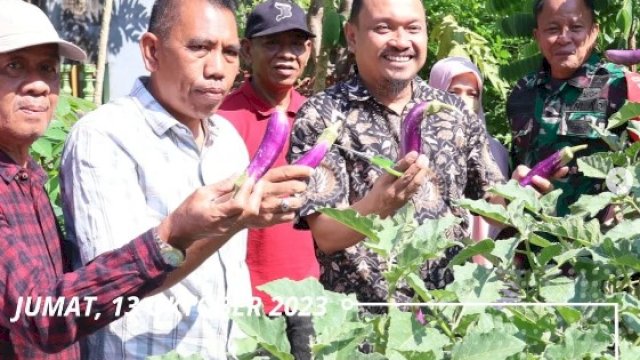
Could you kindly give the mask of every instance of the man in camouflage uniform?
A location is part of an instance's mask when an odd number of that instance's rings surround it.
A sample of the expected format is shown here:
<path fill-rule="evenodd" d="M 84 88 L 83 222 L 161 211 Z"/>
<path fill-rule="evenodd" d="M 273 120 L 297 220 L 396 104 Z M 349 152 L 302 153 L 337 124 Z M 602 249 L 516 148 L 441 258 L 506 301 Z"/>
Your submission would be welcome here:
<path fill-rule="evenodd" d="M 592 127 L 606 128 L 609 117 L 624 104 L 627 94 L 624 73 L 621 67 L 607 62 L 593 52 L 599 29 L 596 22 L 592 0 L 538 0 L 533 8 L 536 19 L 535 38 L 545 59 L 541 70 L 522 79 L 516 84 L 507 101 L 507 112 L 513 135 L 512 160 L 514 165 L 522 164 L 531 167 L 563 147 L 569 145 L 587 144 L 589 149 L 577 153 L 578 157 L 608 150 L 609 148 Z M 557 207 L 558 216 L 567 215 L 569 205 L 575 202 L 581 195 L 600 193 L 604 185 L 602 180 L 585 177 L 577 172 L 576 158 L 569 165 L 569 174 L 565 178 L 553 181 L 554 187 L 564 190 Z"/>

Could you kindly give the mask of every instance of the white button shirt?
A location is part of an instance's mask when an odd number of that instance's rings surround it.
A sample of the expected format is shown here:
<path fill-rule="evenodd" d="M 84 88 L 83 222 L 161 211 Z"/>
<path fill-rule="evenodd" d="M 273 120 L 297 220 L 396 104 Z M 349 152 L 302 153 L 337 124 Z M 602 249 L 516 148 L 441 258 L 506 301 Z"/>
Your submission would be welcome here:
<path fill-rule="evenodd" d="M 243 141 L 232 125 L 221 117 L 215 115 L 204 122 L 205 134 L 204 147 L 199 150 L 189 129 L 167 113 L 145 88 L 146 77 L 136 81 L 130 95 L 111 102 L 88 114 L 74 126 L 65 145 L 61 166 L 61 177 L 66 225 L 70 238 L 78 247 L 82 263 L 86 263 L 100 254 L 120 247 L 139 234 L 157 224 L 197 188 L 241 173 L 248 164 L 248 154 Z M 231 344 L 229 339 L 239 336 L 240 331 L 233 326 L 225 309 L 225 301 L 232 305 L 249 304 L 251 300 L 250 280 L 246 264 L 246 231 L 242 231 L 229 240 L 221 249 L 181 282 L 160 294 L 141 300 L 133 310 L 89 339 L 89 359 L 141 359 L 175 350 L 184 355 L 199 353 L 206 359 L 226 359 Z M 136 300 L 122 299 L 123 307 Z"/>

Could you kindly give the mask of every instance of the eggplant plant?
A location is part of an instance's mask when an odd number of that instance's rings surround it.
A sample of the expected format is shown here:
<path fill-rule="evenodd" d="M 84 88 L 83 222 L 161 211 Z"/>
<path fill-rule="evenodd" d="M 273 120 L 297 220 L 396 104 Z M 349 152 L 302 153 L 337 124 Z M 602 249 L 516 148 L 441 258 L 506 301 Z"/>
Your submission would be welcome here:
<path fill-rule="evenodd" d="M 583 175 L 602 179 L 604 188 L 601 194 L 582 196 L 564 217 L 554 215 L 561 189 L 541 196 L 529 187 L 523 187 L 514 180 L 494 187 L 489 191 L 508 200 L 507 207 L 480 200 L 462 199 L 456 205 L 514 229 L 513 236 L 500 240 L 486 239 L 476 243 L 467 238 L 454 242 L 443 235 L 459 220 L 449 217 L 417 223 L 414 219 L 414 210 L 410 204 L 391 217 L 382 219 L 374 215 L 361 216 L 352 210 L 322 209 L 323 213 L 365 235 L 364 245 L 390 262 L 382 273 L 390 294 L 401 286 L 409 286 L 413 292 L 412 304 L 394 304 L 390 297 L 384 311 L 374 311 L 370 305 L 355 306 L 354 296 L 326 291 L 316 280 L 294 281 L 280 280 L 265 285 L 261 288 L 272 296 L 297 299 L 291 304 L 303 304 L 302 298 L 323 299 L 321 306 L 316 302 L 311 309 L 316 336 L 311 339 L 313 359 L 503 359 L 507 360 L 552 359 L 639 359 L 640 352 L 640 143 L 629 142 L 627 132 L 618 137 L 607 129 L 600 134 L 611 144 L 611 151 L 578 158 L 579 170 Z M 238 359 L 249 359 L 260 353 L 269 359 L 293 359 L 285 333 L 283 319 L 264 316 L 236 316 L 235 320 L 248 337 L 239 344 Z M 448 263 L 456 279 L 443 289 L 432 290 L 426 287 L 419 274 L 423 262 L 442 256 L 444 250 L 455 244 L 464 248 Z M 640 113 L 639 104 L 627 104 L 612 118 L 610 128 L 626 125 Z M 489 269 L 470 262 L 474 255 L 482 255 L 495 266 Z M 595 216 L 606 208 L 611 208 L 612 218 L 602 223 Z M 530 266 L 524 269 L 514 260 L 517 254 L 527 257 Z M 302 311 L 302 307 L 293 306 L 293 312 Z"/>
<path fill-rule="evenodd" d="M 638 357 L 640 306 L 637 272 L 640 261 L 640 222 L 626 219 L 604 233 L 591 215 L 604 201 L 587 198 L 566 219 L 552 216 L 558 192 L 538 198 L 532 189 L 523 188 L 513 181 L 492 190 L 510 199 L 507 209 L 481 201 L 464 200 L 460 205 L 517 229 L 518 233 L 513 238 L 496 241 L 489 239 L 473 244 L 469 238 L 456 243 L 444 237 L 445 230 L 458 221 L 450 217 L 417 224 L 413 218 L 413 207 L 407 206 L 391 218 L 384 219 L 374 216 L 363 217 L 350 210 L 324 209 L 323 213 L 366 235 L 365 245 L 378 254 L 394 260 L 383 273 L 390 293 L 400 284 L 407 284 L 414 292 L 414 305 L 395 306 L 391 298 L 386 312 L 372 311 L 367 306 L 355 307 L 353 296 L 326 291 L 316 280 L 309 279 L 299 282 L 284 279 L 264 285 L 261 289 L 275 297 L 298 300 L 289 303 L 304 304 L 303 299 L 310 298 L 323 305 L 304 309 L 312 313 L 316 335 L 311 341 L 315 359 L 363 358 L 368 359 L 614 359 L 617 351 L 624 360 Z M 293 359 L 285 333 L 284 319 L 240 315 L 233 318 L 249 338 L 239 343 L 239 359 L 252 359 L 259 353 L 269 359 Z M 439 257 L 445 249 L 456 244 L 466 246 L 450 263 L 456 280 L 444 289 L 428 290 L 419 276 L 419 268 L 425 261 Z M 520 251 L 533 259 L 532 269 L 519 269 L 513 261 L 514 255 Z M 478 253 L 494 263 L 494 268 L 488 269 L 467 261 Z M 520 243 L 542 245 L 542 251 L 518 250 Z M 558 243 L 550 243 L 541 236 L 545 233 L 554 234 L 562 240 Z M 563 276 L 562 267 L 569 263 L 577 273 L 572 276 Z M 619 332 L 619 348 L 615 345 L 616 324 Z M 612 304 L 617 304 L 619 323 L 614 322 L 616 308 Z M 363 344 L 368 344 L 369 353 L 362 353 Z M 419 309 L 422 314 L 422 321 L 415 316 Z M 302 311 L 303 307 L 294 307 L 293 312 Z"/>

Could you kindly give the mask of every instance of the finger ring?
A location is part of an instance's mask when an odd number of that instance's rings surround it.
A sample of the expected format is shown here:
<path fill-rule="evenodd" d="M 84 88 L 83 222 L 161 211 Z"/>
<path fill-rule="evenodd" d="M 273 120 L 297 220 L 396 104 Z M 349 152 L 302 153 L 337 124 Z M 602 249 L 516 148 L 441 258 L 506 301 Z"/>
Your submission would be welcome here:
<path fill-rule="evenodd" d="M 280 202 L 280 207 L 283 213 L 284 212 L 288 212 L 291 207 L 287 198 L 282 198 Z"/>

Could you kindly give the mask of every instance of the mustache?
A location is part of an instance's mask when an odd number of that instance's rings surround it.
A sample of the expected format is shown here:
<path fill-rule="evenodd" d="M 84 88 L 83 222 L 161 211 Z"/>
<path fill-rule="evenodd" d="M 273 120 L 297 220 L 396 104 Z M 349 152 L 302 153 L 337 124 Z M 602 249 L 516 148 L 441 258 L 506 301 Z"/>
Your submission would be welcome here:
<path fill-rule="evenodd" d="M 17 102 L 17 108 L 21 110 L 38 111 L 45 111 L 49 110 L 50 106 L 50 102 L 46 99 L 40 99 L 33 98 L 31 99 L 23 99 Z"/>

